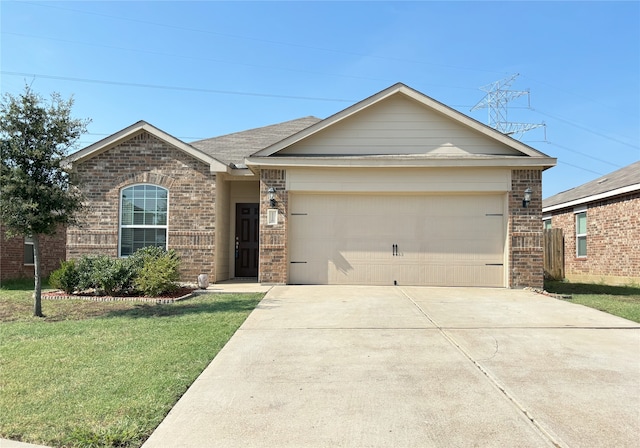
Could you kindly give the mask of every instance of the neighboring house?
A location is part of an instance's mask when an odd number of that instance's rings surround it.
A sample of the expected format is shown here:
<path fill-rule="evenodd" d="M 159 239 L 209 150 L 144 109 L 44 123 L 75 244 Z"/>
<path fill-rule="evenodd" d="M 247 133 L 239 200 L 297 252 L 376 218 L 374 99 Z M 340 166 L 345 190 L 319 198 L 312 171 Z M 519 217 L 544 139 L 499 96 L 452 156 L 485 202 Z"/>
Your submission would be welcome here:
<path fill-rule="evenodd" d="M 564 238 L 565 279 L 575 282 L 601 282 L 609 284 L 621 284 L 640 283 L 640 161 L 635 163 L 587 183 L 547 198 L 543 202 L 543 222 L 545 228 L 559 228 L 563 230 Z"/>
<path fill-rule="evenodd" d="M 0 282 L 11 279 L 26 278 L 34 278 L 34 263 L 33 244 L 31 238 L 19 237 L 7 238 L 4 227 L 0 224 Z M 66 237 L 64 230 L 62 230 L 53 235 L 45 235 L 41 237 L 41 265 L 42 275 L 46 277 L 53 271 L 60 266 L 61 261 L 65 260 L 66 251 L 65 247 Z"/>
<path fill-rule="evenodd" d="M 201 272 L 215 282 L 238 277 L 256 278 L 259 282 L 279 284 L 327 284 L 436 285 L 509 287 L 542 286 L 543 276 L 541 212 L 541 171 L 555 165 L 556 160 L 404 85 L 398 83 L 326 119 L 310 117 L 187 144 L 142 120 L 70 156 L 67 161 L 83 180 L 89 207 L 84 227 L 68 229 L 67 256 L 71 258 L 96 252 L 125 257 L 140 247 L 150 244 L 177 250 L 182 259 L 182 279 L 194 281 Z M 522 204 L 526 189 L 532 192 L 530 203 Z"/>

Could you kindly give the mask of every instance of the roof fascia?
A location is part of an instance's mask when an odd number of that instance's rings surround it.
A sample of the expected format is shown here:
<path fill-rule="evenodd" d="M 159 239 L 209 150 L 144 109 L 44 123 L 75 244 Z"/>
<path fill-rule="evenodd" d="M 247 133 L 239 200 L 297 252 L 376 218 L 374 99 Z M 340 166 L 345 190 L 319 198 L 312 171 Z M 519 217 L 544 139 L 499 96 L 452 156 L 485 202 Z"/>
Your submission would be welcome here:
<path fill-rule="evenodd" d="M 216 159 L 191 146 L 148 123 L 144 121 L 140 121 L 95 143 L 65 158 L 65 165 L 72 168 L 73 163 L 80 163 L 98 155 L 110 149 L 140 132 L 145 131 L 193 157 L 209 166 L 211 172 L 230 172 L 230 167 Z"/>
<path fill-rule="evenodd" d="M 249 169 L 247 168 L 233 168 L 226 171 L 228 172 L 226 173 L 233 177 L 254 177 L 255 175 L 256 174 Z"/>
<path fill-rule="evenodd" d="M 579 205 L 604 199 L 624 194 L 640 191 L 640 183 L 638 183 L 601 193 L 561 203 L 542 208 L 543 213 L 550 212 Z"/>
<path fill-rule="evenodd" d="M 540 168 L 544 170 L 556 165 L 556 159 L 547 157 L 538 157 L 534 158 L 518 156 L 495 157 L 443 158 L 390 157 L 355 157 L 279 157 L 275 158 L 265 157 L 250 157 L 245 160 L 246 165 L 251 169 L 263 167 L 344 167 L 348 168 L 367 167 L 497 167 L 524 168 Z"/>
<path fill-rule="evenodd" d="M 375 104 L 393 95 L 401 93 L 464 125 L 473 129 L 528 156 L 533 157 L 549 158 L 547 155 L 513 138 L 508 136 L 461 113 L 409 87 L 402 83 L 398 83 L 337 113 L 269 147 L 254 153 L 251 157 L 256 156 L 265 157 L 270 156 L 289 146 L 298 142 Z"/>

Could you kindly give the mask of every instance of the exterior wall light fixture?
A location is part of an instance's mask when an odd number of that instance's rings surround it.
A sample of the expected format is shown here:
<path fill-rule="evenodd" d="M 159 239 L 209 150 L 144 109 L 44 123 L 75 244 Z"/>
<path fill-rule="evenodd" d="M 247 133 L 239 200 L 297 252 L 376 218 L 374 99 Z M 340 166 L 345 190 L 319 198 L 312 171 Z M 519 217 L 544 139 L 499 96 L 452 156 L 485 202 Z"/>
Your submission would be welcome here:
<path fill-rule="evenodd" d="M 268 190 L 268 196 L 270 204 L 271 207 L 275 207 L 277 203 L 275 196 L 276 191 L 274 187 L 270 187 Z"/>
<path fill-rule="evenodd" d="M 532 190 L 529 188 L 527 188 L 524 192 L 524 196 L 522 204 L 523 208 L 527 208 L 529 205 L 531 201 Z"/>

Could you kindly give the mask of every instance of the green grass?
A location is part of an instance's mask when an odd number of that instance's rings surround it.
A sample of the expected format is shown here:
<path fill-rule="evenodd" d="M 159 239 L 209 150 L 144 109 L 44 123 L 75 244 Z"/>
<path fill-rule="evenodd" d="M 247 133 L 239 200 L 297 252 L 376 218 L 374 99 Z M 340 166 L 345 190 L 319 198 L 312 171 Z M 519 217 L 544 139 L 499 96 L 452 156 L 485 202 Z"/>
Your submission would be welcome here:
<path fill-rule="evenodd" d="M 77 447 L 138 447 L 152 432 L 179 398 L 225 344 L 262 298 L 263 294 L 211 294 L 168 305 L 154 305 L 131 302 L 96 302 L 77 300 L 43 300 L 44 318 L 31 318 L 31 287 L 27 284 L 4 284 L 0 291 L 0 383 L 0 437 L 52 446 Z"/>
<path fill-rule="evenodd" d="M 640 323 L 640 287 L 634 286 L 612 286 L 597 284 L 574 283 L 554 281 L 547 281 L 545 284 L 545 290 L 552 293 L 567 295 L 571 295 L 571 302 L 576 303 L 600 310 L 632 321 Z"/>

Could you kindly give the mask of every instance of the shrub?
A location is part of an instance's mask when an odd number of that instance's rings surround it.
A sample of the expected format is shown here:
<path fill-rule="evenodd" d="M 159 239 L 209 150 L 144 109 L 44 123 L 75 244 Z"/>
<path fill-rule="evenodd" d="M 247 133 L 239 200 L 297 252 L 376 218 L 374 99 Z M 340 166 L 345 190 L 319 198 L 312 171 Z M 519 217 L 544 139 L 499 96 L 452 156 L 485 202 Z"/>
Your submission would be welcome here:
<path fill-rule="evenodd" d="M 125 259 L 114 258 L 104 255 L 83 256 L 76 261 L 72 260 L 62 263 L 61 268 L 50 275 L 50 285 L 69 293 L 91 289 L 103 291 L 109 295 L 122 294 L 136 290 L 148 296 L 156 296 L 176 289 L 179 278 L 179 258 L 175 252 L 156 247 L 147 247 L 137 251 L 131 256 Z"/>
<path fill-rule="evenodd" d="M 162 251 L 161 255 L 157 252 L 141 254 L 143 261 L 143 266 L 134 281 L 135 288 L 147 296 L 156 296 L 176 290 L 178 286 L 177 282 L 179 279 L 179 266 L 180 262 L 179 258 L 173 250 L 166 252 Z"/>
<path fill-rule="evenodd" d="M 60 268 L 51 273 L 49 279 L 49 283 L 53 288 L 60 289 L 69 294 L 71 294 L 78 289 L 80 278 L 80 276 L 74 260 L 62 261 Z"/>
<path fill-rule="evenodd" d="M 122 259 L 116 259 L 105 255 L 101 255 L 94 258 L 92 262 L 92 282 L 100 289 L 104 291 L 109 295 L 113 295 L 119 292 L 125 291 L 132 282 L 132 273 L 128 263 Z"/>
<path fill-rule="evenodd" d="M 96 257 L 86 256 L 86 255 L 78 259 L 76 265 L 79 277 L 78 284 L 78 290 L 82 291 L 90 289 L 94 289 L 98 287 L 94 277 L 94 265 Z"/>
<path fill-rule="evenodd" d="M 130 268 L 134 273 L 134 278 L 139 271 L 143 268 L 145 261 L 158 259 L 166 255 L 167 251 L 162 248 L 153 246 L 149 246 L 137 250 L 129 257 L 126 259 L 130 266 Z"/>

